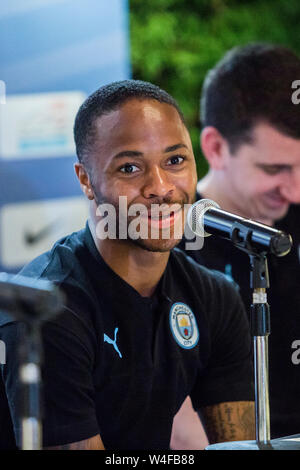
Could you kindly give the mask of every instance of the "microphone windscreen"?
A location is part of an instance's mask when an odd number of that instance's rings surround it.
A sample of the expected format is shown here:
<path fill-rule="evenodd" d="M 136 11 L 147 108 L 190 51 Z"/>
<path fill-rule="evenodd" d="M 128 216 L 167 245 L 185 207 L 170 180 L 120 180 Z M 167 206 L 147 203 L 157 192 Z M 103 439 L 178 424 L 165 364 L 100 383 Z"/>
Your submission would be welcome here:
<path fill-rule="evenodd" d="M 208 199 L 201 199 L 193 204 L 188 211 L 187 216 L 187 221 L 188 225 L 192 232 L 201 237 L 207 237 L 211 235 L 205 231 L 204 226 L 204 216 L 207 210 L 214 208 L 220 209 L 220 207 L 215 201 Z"/>

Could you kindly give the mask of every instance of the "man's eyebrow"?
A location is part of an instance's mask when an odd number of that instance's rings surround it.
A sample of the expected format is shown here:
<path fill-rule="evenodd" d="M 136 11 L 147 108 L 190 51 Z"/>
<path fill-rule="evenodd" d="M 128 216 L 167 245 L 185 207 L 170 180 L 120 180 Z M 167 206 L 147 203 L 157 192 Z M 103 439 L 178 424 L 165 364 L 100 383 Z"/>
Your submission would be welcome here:
<path fill-rule="evenodd" d="M 125 150 L 120 152 L 115 155 L 114 155 L 113 159 L 117 159 L 125 157 L 139 157 L 143 156 L 143 153 L 138 151 L 129 150 Z"/>
<path fill-rule="evenodd" d="M 132 150 L 125 150 L 116 154 L 113 158 L 114 160 L 117 159 L 125 157 L 141 157 L 144 155 L 143 152 Z M 184 143 L 180 143 L 175 145 L 167 147 L 164 151 L 164 153 L 168 153 L 176 150 L 181 148 L 185 148 L 188 149 L 187 145 L 183 144 Z"/>
<path fill-rule="evenodd" d="M 188 149 L 187 145 L 183 144 L 184 143 L 180 143 L 172 146 L 167 147 L 164 151 L 164 153 L 172 152 L 176 150 L 181 148 L 185 148 Z"/>
<path fill-rule="evenodd" d="M 287 164 L 263 163 L 257 163 L 256 165 L 261 168 L 275 168 L 279 170 L 282 169 L 290 169 L 291 167 L 292 166 Z"/>

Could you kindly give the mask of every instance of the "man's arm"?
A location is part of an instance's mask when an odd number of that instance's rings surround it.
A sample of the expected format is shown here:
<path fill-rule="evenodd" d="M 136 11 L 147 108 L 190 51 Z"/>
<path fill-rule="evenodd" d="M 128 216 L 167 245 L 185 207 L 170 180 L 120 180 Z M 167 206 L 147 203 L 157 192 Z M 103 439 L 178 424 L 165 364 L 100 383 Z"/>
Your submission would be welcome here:
<path fill-rule="evenodd" d="M 205 428 L 210 443 L 211 443 L 246 440 L 255 440 L 255 406 L 254 402 L 246 401 L 239 401 L 235 402 L 226 402 L 206 407 L 202 409 Z"/>
<path fill-rule="evenodd" d="M 198 414 L 193 408 L 190 397 L 187 397 L 180 409 L 174 417 L 170 445 L 171 450 L 203 450 L 209 443 Z"/>
<path fill-rule="evenodd" d="M 105 450 L 102 440 L 99 434 L 97 435 L 92 437 L 81 441 L 67 444 L 58 446 L 47 447 L 46 449 L 49 450 Z"/>

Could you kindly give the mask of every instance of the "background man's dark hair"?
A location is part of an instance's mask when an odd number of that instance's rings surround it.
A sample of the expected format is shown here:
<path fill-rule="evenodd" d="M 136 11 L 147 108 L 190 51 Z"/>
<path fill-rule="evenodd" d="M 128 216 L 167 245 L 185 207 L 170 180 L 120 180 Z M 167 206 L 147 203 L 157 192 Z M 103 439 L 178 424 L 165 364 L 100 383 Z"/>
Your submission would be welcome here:
<path fill-rule="evenodd" d="M 271 125 L 281 132 L 294 138 L 300 138 L 300 107 L 292 103 L 292 82 L 300 78 L 300 60 L 292 51 L 280 46 L 261 43 L 254 43 L 243 47 L 237 47 L 229 51 L 224 57 L 208 74 L 205 80 L 202 93 L 200 117 L 202 126 L 214 126 L 225 137 L 229 144 L 231 152 L 235 152 L 240 144 L 250 142 L 253 127 L 260 122 L 265 122 Z"/>
<path fill-rule="evenodd" d="M 117 109 L 128 100 L 133 99 L 152 99 L 164 103 L 169 104 L 176 108 L 183 122 L 184 118 L 175 100 L 165 91 L 150 83 L 138 80 L 125 80 L 111 83 L 100 88 L 88 97 L 79 109 L 75 120 L 74 129 L 74 136 L 76 147 L 76 151 L 78 159 L 81 163 L 87 163 L 87 156 L 96 138 L 95 131 L 95 120 L 105 114 Z"/>

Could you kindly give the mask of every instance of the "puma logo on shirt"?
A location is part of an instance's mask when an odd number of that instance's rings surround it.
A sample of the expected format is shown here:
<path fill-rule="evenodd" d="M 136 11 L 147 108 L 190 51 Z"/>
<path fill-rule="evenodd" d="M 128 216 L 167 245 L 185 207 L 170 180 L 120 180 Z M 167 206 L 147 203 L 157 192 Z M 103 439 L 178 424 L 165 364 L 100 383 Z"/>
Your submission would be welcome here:
<path fill-rule="evenodd" d="M 106 342 L 113 345 L 114 348 L 119 355 L 121 359 L 122 357 L 122 355 L 116 343 L 116 340 L 118 329 L 119 328 L 115 328 L 114 335 L 114 341 L 105 334 L 104 335 L 104 342 Z"/>

